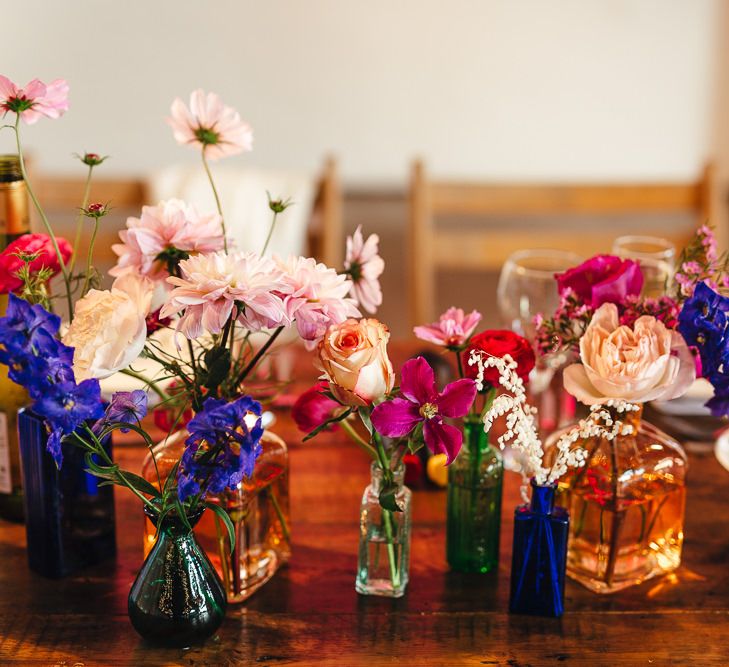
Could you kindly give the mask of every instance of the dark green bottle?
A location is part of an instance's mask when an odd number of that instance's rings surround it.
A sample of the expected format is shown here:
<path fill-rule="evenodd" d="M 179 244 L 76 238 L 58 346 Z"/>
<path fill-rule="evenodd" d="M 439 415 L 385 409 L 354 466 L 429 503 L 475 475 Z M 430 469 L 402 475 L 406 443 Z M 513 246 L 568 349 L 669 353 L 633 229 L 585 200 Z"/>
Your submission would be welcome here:
<path fill-rule="evenodd" d="M 147 557 L 131 589 L 128 600 L 128 612 L 133 626 L 142 637 L 152 643 L 169 646 L 184 647 L 199 643 L 211 636 L 220 626 L 224 618 L 227 606 L 225 589 L 212 565 L 191 532 L 178 517 L 170 513 L 163 519 L 155 545 Z M 201 516 L 202 512 L 188 519 L 193 526 Z M 148 512 L 149 519 L 155 522 L 157 517 Z"/>
<path fill-rule="evenodd" d="M 448 467 L 447 532 L 446 547 L 448 564 L 454 571 L 486 573 L 498 566 L 503 472 L 503 460 L 500 452 L 490 445 L 488 434 L 484 432 L 482 422 L 478 420 L 465 420 L 464 425 L 464 439 L 463 446 L 456 460 Z"/>

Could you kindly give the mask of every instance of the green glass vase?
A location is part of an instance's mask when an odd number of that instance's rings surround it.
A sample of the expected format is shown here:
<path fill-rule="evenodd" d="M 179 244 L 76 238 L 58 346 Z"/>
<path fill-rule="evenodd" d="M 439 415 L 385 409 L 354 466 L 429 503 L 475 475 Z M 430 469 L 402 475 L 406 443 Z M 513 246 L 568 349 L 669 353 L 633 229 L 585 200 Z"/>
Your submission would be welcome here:
<path fill-rule="evenodd" d="M 464 437 L 463 446 L 457 458 L 448 468 L 447 523 L 446 550 L 448 563 L 452 570 L 462 572 L 487 573 L 498 566 L 503 472 L 503 458 L 498 450 L 490 445 L 488 434 L 483 431 L 483 423 L 478 420 L 465 420 L 464 425 Z"/>
<path fill-rule="evenodd" d="M 148 555 L 131 589 L 128 600 L 128 611 L 131 622 L 137 632 L 149 642 L 166 646 L 183 647 L 202 642 L 213 634 L 220 626 L 224 618 L 227 606 L 226 593 L 221 581 L 209 560 L 197 542 L 193 533 L 177 516 L 170 513 L 163 518 L 155 545 Z M 203 516 L 201 512 L 188 519 L 192 527 Z M 158 518 L 149 511 L 148 516 L 154 522 Z"/>

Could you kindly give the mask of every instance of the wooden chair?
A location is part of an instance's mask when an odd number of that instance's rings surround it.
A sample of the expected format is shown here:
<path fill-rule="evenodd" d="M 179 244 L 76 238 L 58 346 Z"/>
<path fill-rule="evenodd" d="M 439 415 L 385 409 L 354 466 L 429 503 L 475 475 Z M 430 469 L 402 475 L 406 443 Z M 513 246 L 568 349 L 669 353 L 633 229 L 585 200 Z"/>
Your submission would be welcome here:
<path fill-rule="evenodd" d="M 337 269 L 341 268 L 344 245 L 344 237 L 342 219 L 342 194 L 335 158 L 327 157 L 318 179 L 317 192 L 308 231 L 309 250 L 317 259 Z M 102 177 L 93 179 L 90 201 L 109 202 L 113 208 L 112 213 L 106 218 L 96 245 L 96 256 L 101 264 L 114 262 L 116 257 L 110 249 L 110 244 L 118 241 L 117 233 L 129 215 L 138 216 L 143 205 L 156 203 L 149 201 L 147 182 L 142 178 L 106 178 Z M 73 238 L 76 216 L 83 197 L 85 179 L 30 173 L 37 193 L 45 209 L 57 227 L 58 233 L 69 239 Z M 33 220 L 34 231 L 41 231 L 38 220 Z M 103 173 L 103 167 L 96 173 Z"/>
<path fill-rule="evenodd" d="M 609 251 L 613 240 L 622 233 L 641 233 L 637 227 L 642 216 L 688 214 L 692 217 L 692 226 L 712 219 L 711 211 L 714 165 L 707 163 L 699 179 L 688 183 L 599 184 L 471 183 L 430 180 L 423 162 L 417 159 L 412 165 L 409 198 L 408 244 L 409 248 L 408 294 L 413 325 L 432 321 L 436 315 L 436 274 L 438 270 L 498 270 L 512 252 L 526 248 L 556 248 L 574 251 L 583 256 Z M 660 228 L 660 235 L 670 239 L 680 248 L 691 235 L 693 227 L 685 225 L 672 229 Z M 481 218 L 479 226 L 456 226 L 454 218 Z M 625 219 L 630 216 L 631 225 L 621 231 L 614 223 L 617 215 Z M 603 224 L 580 224 L 586 216 L 600 216 Z M 561 224 L 569 217 L 573 219 L 572 230 Z M 560 216 L 560 220 L 545 221 L 545 216 Z M 438 219 L 444 224 L 435 226 Z"/>

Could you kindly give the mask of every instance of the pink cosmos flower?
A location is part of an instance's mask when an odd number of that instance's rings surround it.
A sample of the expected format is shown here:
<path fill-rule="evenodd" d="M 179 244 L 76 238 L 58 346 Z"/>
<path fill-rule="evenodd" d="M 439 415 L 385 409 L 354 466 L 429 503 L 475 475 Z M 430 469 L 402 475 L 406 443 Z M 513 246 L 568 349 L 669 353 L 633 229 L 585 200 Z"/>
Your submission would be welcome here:
<path fill-rule="evenodd" d="M 68 108 L 68 95 L 69 87 L 65 79 L 57 79 L 47 85 L 38 79 L 32 79 L 24 88 L 20 88 L 6 77 L 0 74 L 0 107 L 5 113 L 10 112 L 17 113 L 26 124 L 34 124 L 43 116 L 53 119 L 59 118 Z"/>
<path fill-rule="evenodd" d="M 380 276 L 384 270 L 384 261 L 378 254 L 379 235 L 371 234 L 365 242 L 359 225 L 353 235 L 347 238 L 346 246 L 345 273 L 352 279 L 352 295 L 363 309 L 371 313 L 375 313 L 378 307 L 382 304 L 383 296 L 379 281 Z"/>
<path fill-rule="evenodd" d="M 344 275 L 340 275 L 334 270 L 321 263 L 317 263 L 313 258 L 291 256 L 286 260 L 275 258 L 279 268 L 283 271 L 286 284 L 285 293 L 285 304 L 287 315 L 290 321 L 295 322 L 299 335 L 306 341 L 315 341 L 322 337 L 331 325 L 343 322 L 349 318 L 361 316 L 354 299 L 348 297 L 353 283 Z"/>
<path fill-rule="evenodd" d="M 183 259 L 185 254 L 217 251 L 224 247 L 220 215 L 214 214 L 200 214 L 195 207 L 178 199 L 172 199 L 160 202 L 157 206 L 143 206 L 141 218 L 129 217 L 127 221 L 127 228 L 119 233 L 122 243 L 112 245 L 112 249 L 119 257 L 116 266 L 108 272 L 113 276 L 119 276 L 130 270 L 153 279 L 164 280 L 169 274 L 167 264 L 162 254 L 171 252 L 170 258 L 180 259 L 179 251 L 183 251 Z"/>
<path fill-rule="evenodd" d="M 50 269 L 54 275 L 60 270 L 60 264 L 50 237 L 45 234 L 24 234 L 8 245 L 0 254 L 0 293 L 6 293 L 18 290 L 23 286 L 22 280 L 18 277 L 18 273 L 25 263 L 19 254 L 36 255 L 38 256 L 27 264 L 32 275 L 37 273 L 43 268 Z M 58 246 L 65 264 L 70 260 L 73 250 L 71 245 L 65 238 L 57 237 Z"/>
<path fill-rule="evenodd" d="M 441 315 L 438 322 L 415 327 L 413 331 L 418 338 L 435 344 L 452 348 L 459 348 L 467 342 L 483 317 L 476 309 L 467 315 L 459 308 L 451 307 Z"/>
<path fill-rule="evenodd" d="M 423 437 L 426 445 L 434 453 L 445 453 L 448 465 L 454 460 L 462 445 L 462 434 L 459 429 L 444 422 L 443 418 L 459 418 L 467 414 L 477 394 L 475 382 L 470 379 L 461 379 L 448 384 L 440 393 L 436 390 L 434 371 L 423 357 L 417 357 L 406 362 L 402 367 L 400 390 L 404 398 L 396 398 L 381 403 L 374 408 L 371 418 L 374 428 L 382 435 L 394 438 L 403 437 L 411 433 L 419 424 L 423 424 Z"/>
<path fill-rule="evenodd" d="M 212 92 L 207 94 L 201 89 L 191 92 L 189 109 L 179 97 L 175 99 L 171 107 L 171 117 L 167 118 L 167 123 L 172 127 L 174 137 L 179 144 L 185 145 L 200 146 L 204 151 L 205 156 L 213 160 L 226 156 L 252 150 L 253 133 L 249 124 L 241 120 L 239 113 L 232 108 L 224 105 L 220 97 Z"/>
<path fill-rule="evenodd" d="M 174 287 L 160 313 L 161 319 L 182 312 L 176 328 L 190 339 L 199 338 L 204 332 L 220 333 L 228 320 L 236 303 L 243 304 L 243 311 L 238 318 L 248 329 L 255 331 L 267 327 L 286 325 L 290 323 L 286 314 L 280 288 L 285 282 L 280 270 L 271 259 L 252 253 L 239 253 L 228 255 L 222 252 L 194 256 L 180 262 L 179 266 L 181 277 L 170 277 L 166 280 Z"/>

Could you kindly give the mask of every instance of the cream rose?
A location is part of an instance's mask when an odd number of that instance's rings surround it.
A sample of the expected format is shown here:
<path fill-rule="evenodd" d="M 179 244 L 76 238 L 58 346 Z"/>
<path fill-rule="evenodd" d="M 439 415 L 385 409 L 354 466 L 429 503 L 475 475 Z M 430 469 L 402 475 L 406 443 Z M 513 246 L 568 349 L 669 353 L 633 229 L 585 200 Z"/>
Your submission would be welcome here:
<path fill-rule="evenodd" d="M 678 332 L 668 329 L 662 322 L 651 316 L 643 316 L 637 319 L 632 329 L 619 323 L 617 305 L 606 303 L 596 310 L 590 323 L 580 341 L 580 362 L 566 368 L 564 372 L 564 388 L 584 404 L 591 405 L 602 403 L 609 399 L 621 399 L 634 403 L 675 398 L 683 394 L 695 379 L 695 363 L 686 342 Z"/>
<path fill-rule="evenodd" d="M 395 376 L 392 365 L 387 354 L 387 344 L 389 340 L 389 329 L 376 319 L 348 320 L 330 327 L 318 346 L 319 366 L 325 373 L 332 392 L 342 403 L 354 406 L 368 405 L 381 398 L 393 388 Z"/>
<path fill-rule="evenodd" d="M 74 319 L 62 339 L 63 343 L 74 348 L 73 368 L 77 382 L 90 378 L 103 379 L 129 366 L 140 354 L 146 341 L 146 317 L 149 312 L 153 291 L 153 283 L 147 279 L 131 274 L 127 274 L 114 281 L 111 290 L 90 290 L 75 306 Z"/>

